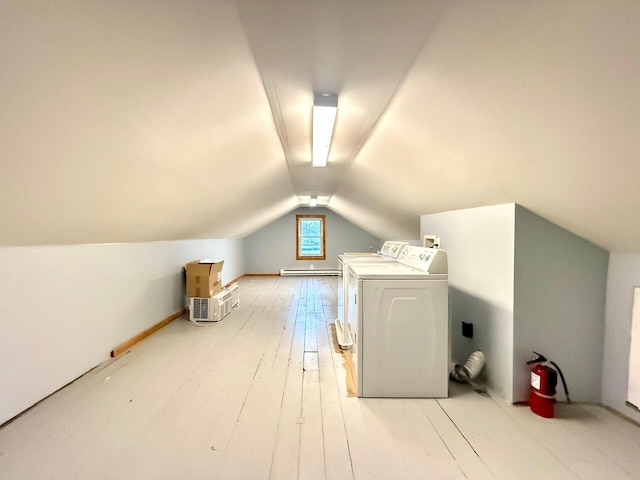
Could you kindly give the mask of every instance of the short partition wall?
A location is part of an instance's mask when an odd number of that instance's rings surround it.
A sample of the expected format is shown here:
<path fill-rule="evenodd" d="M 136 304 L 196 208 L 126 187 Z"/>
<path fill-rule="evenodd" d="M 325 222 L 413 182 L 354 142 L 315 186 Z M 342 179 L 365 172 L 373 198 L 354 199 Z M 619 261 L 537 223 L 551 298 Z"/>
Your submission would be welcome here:
<path fill-rule="evenodd" d="M 572 400 L 600 402 L 601 396 L 600 380 L 604 343 L 604 321 L 608 252 L 569 232 L 516 204 L 505 204 L 421 216 L 421 235 L 436 234 L 441 238 L 441 247 L 448 252 L 450 293 L 452 306 L 452 347 L 454 359 L 463 361 L 475 349 L 483 350 L 487 358 L 486 374 L 490 385 L 512 402 L 527 401 L 530 375 L 526 364 L 534 349 L 558 363 L 567 377 Z M 461 337 L 462 321 L 474 324 L 474 338 Z"/>

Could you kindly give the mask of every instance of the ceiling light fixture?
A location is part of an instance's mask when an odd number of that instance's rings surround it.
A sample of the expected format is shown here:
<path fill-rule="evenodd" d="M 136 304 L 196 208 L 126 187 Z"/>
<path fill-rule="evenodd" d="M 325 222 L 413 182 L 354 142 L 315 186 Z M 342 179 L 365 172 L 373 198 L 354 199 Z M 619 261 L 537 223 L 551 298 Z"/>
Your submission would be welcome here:
<path fill-rule="evenodd" d="M 311 196 L 309 202 L 309 206 L 312 207 L 316 207 L 317 205 L 317 196 Z"/>
<path fill-rule="evenodd" d="M 313 131 L 312 164 L 313 167 L 326 167 L 337 111 L 337 95 L 333 94 L 314 94 L 313 117 Z"/>

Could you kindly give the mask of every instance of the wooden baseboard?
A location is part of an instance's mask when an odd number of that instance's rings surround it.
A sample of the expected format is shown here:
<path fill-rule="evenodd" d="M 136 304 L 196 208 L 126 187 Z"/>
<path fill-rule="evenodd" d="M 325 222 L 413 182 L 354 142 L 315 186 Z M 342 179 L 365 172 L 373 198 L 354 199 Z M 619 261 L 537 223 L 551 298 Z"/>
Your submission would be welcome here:
<path fill-rule="evenodd" d="M 640 426 L 640 422 L 628 416 L 623 412 L 619 411 L 614 408 L 607 405 L 602 404 L 598 404 L 611 413 L 637 426 Z"/>
<path fill-rule="evenodd" d="M 188 307 L 185 307 L 166 318 L 157 324 L 147 329 L 118 346 L 111 351 L 110 356 L 113 358 L 128 350 L 129 348 L 155 332 L 177 318 L 188 312 Z"/>
<path fill-rule="evenodd" d="M 230 283 L 225 284 L 225 287 L 228 287 L 233 284 L 238 282 L 241 278 L 245 276 L 244 274 L 236 278 L 229 282 Z"/>

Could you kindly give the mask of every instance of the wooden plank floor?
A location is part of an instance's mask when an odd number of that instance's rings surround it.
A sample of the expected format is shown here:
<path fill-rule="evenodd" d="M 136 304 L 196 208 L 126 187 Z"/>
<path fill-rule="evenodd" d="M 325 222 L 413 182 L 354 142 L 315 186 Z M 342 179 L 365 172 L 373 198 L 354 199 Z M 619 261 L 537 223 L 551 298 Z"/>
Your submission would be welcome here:
<path fill-rule="evenodd" d="M 453 385 L 449 399 L 358 399 L 349 392 L 344 356 L 336 347 L 331 324 L 334 316 L 338 279 L 333 277 L 253 277 L 240 280 L 241 308 L 213 327 L 199 328 L 181 317 L 118 358 L 95 369 L 0 429 L 0 479 L 390 479 L 640 479 L 640 428 L 595 405 L 557 405 L 557 419 L 538 418 L 525 407 L 512 406 L 494 394 L 485 398 L 462 385 Z"/>

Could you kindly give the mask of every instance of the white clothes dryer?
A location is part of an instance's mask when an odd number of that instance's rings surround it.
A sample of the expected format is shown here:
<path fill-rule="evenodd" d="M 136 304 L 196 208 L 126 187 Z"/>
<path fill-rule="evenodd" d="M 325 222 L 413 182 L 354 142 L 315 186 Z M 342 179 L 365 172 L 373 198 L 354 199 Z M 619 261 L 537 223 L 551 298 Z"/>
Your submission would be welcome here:
<path fill-rule="evenodd" d="M 448 386 L 450 351 L 450 327 L 448 309 L 448 265 L 446 252 L 438 249 L 408 246 L 403 252 L 396 263 L 375 264 L 371 263 L 353 264 L 349 266 L 347 297 L 349 323 L 356 326 L 355 344 L 357 364 L 357 396 L 362 397 L 408 397 L 427 398 L 448 396 Z"/>
<path fill-rule="evenodd" d="M 359 253 L 355 252 L 346 252 L 338 256 L 339 269 L 341 273 L 342 279 L 341 285 L 338 289 L 337 314 L 335 322 L 337 340 L 339 345 L 343 349 L 350 349 L 353 345 L 353 341 L 352 326 L 345 320 L 347 317 L 347 306 L 345 298 L 347 298 L 348 276 L 348 268 L 350 264 L 361 263 L 385 263 L 396 262 L 400 254 L 409 244 L 407 241 L 386 241 L 378 253 L 366 252 Z"/>

